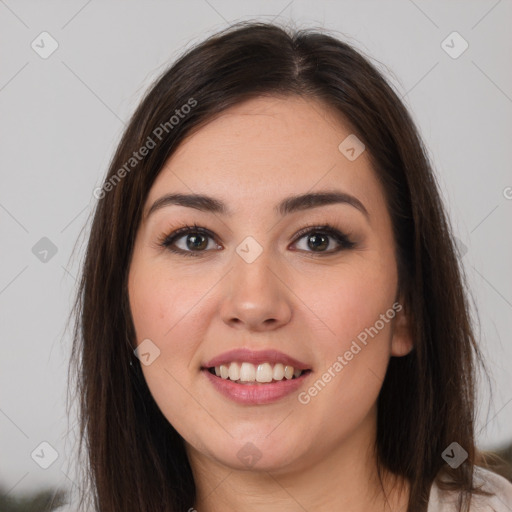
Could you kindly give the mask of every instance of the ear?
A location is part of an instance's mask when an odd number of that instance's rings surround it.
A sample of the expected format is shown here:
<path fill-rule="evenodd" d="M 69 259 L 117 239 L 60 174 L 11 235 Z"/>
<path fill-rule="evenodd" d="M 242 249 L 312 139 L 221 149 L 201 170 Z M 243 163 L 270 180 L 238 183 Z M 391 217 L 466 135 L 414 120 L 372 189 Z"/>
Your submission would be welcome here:
<path fill-rule="evenodd" d="M 402 302 L 398 302 L 394 303 L 397 304 L 396 310 L 396 315 L 394 320 L 391 344 L 391 355 L 397 357 L 401 357 L 410 353 L 414 347 L 413 339 L 412 337 L 411 320 L 405 309 L 402 305 Z"/>

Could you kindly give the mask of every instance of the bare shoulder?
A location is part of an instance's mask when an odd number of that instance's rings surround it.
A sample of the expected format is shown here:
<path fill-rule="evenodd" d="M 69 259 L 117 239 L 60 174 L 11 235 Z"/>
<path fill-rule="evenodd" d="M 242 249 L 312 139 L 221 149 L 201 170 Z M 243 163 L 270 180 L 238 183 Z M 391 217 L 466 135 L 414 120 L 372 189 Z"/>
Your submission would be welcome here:
<path fill-rule="evenodd" d="M 474 470 L 474 485 L 480 487 L 484 490 L 492 493 L 492 496 L 473 495 L 471 502 L 471 512 L 512 512 L 512 483 L 503 477 L 489 470 L 476 466 Z M 456 505 L 459 495 L 455 492 L 442 491 L 435 482 L 432 486 L 430 494 L 428 512 L 455 512 L 457 509 Z"/>

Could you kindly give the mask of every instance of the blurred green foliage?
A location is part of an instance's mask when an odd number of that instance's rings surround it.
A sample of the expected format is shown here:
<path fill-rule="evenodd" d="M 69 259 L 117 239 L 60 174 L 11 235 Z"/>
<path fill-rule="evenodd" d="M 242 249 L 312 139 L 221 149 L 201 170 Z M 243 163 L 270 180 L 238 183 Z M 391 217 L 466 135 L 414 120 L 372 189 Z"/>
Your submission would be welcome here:
<path fill-rule="evenodd" d="M 45 489 L 34 493 L 21 495 L 14 495 L 14 493 L 10 493 L 2 487 L 0 487 L 0 512 L 48 512 L 52 511 L 66 503 L 67 499 L 67 493 L 62 490 Z"/>
<path fill-rule="evenodd" d="M 496 449 L 491 452 L 484 452 L 492 457 L 497 457 L 497 460 L 493 461 L 490 461 L 489 468 L 498 473 L 512 482 L 512 443 L 510 443 L 499 449 Z"/>

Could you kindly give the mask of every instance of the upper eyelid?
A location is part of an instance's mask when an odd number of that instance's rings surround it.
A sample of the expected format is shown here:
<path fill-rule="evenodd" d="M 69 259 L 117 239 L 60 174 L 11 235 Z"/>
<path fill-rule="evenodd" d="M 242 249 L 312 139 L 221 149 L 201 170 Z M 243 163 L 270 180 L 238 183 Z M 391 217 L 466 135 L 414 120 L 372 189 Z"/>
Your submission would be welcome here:
<path fill-rule="evenodd" d="M 164 236 L 165 239 L 172 237 L 174 239 L 180 238 L 190 233 L 198 232 L 212 237 L 213 238 L 218 238 L 214 232 L 207 228 L 197 225 L 199 226 L 184 226 L 173 230 Z M 303 237 L 311 231 L 316 231 L 320 232 L 325 231 L 335 231 L 343 235 L 349 236 L 346 232 L 332 225 L 327 225 L 327 223 L 320 223 L 318 224 L 313 224 L 305 226 L 297 231 L 294 237 Z M 334 235 L 328 233 L 331 237 Z"/>

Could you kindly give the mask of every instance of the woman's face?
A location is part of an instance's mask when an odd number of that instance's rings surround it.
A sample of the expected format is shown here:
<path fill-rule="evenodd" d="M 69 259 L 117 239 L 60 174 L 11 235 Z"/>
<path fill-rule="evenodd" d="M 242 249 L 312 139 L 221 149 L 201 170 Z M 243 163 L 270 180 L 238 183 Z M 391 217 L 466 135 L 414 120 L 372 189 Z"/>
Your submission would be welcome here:
<path fill-rule="evenodd" d="M 391 223 L 381 187 L 371 167 L 367 152 L 340 119 L 332 117 L 322 103 L 309 99 L 289 98 L 257 98 L 232 108 L 185 140 L 165 165 L 150 190 L 136 241 L 129 274 L 129 301 L 139 346 L 143 375 L 160 410 L 184 439 L 192 460 L 209 460 L 235 469 L 259 468 L 274 471 L 299 470 L 342 450 L 345 455 L 361 456 L 360 448 L 375 438 L 376 402 L 390 357 L 405 355 L 412 346 L 397 291 L 397 272 Z M 148 216 L 151 206 L 169 194 L 208 196 L 208 200 L 159 202 Z M 290 199 L 299 196 L 328 193 L 346 194 L 345 201 L 329 198 Z M 187 225 L 197 227 L 172 239 L 168 235 Z M 299 378 L 287 379 L 298 366 L 304 371 Z M 248 380 L 255 377 L 261 382 L 237 383 L 236 379 Z M 241 348 L 247 352 L 226 354 Z"/>

